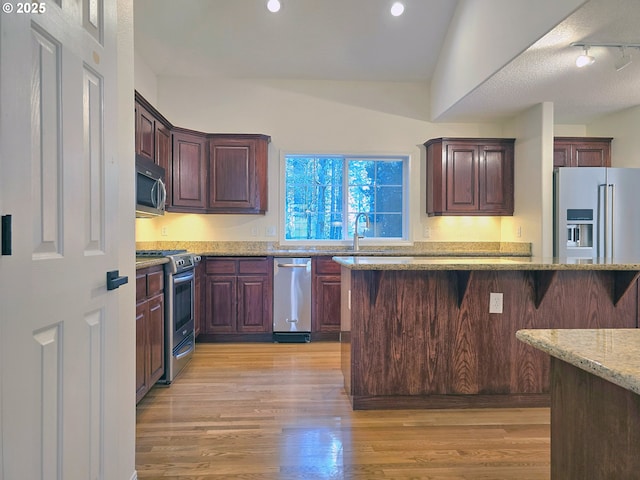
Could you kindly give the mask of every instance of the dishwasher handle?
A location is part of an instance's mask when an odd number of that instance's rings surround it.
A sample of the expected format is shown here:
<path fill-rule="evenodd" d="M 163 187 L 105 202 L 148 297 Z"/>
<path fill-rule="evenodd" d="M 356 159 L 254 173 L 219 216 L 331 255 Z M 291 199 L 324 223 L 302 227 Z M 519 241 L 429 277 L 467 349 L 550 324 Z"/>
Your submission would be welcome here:
<path fill-rule="evenodd" d="M 277 263 L 278 268 L 279 267 L 286 268 L 307 268 L 307 264 L 295 264 L 289 263 L 285 264 L 281 263 Z"/>

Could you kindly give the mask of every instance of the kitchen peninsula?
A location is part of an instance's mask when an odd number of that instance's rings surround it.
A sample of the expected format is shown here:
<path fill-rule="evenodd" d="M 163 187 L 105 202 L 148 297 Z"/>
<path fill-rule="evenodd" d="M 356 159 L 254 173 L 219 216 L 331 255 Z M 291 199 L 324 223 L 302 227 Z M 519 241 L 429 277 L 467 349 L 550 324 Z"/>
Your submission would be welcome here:
<path fill-rule="evenodd" d="M 637 353 L 640 342 L 640 329 L 576 329 L 564 330 L 542 329 L 517 331 L 517 339 L 551 355 L 551 478 L 567 480 L 588 478 L 596 480 L 637 478 L 640 467 L 640 457 L 636 454 L 640 440 L 640 358 Z"/>
<path fill-rule="evenodd" d="M 455 257 L 333 257 L 341 266 L 341 335 L 344 384 L 354 409 L 479 407 L 486 406 L 549 406 L 549 360 L 545 354 L 516 340 L 515 334 L 519 329 L 551 328 L 636 328 L 638 324 L 638 276 L 640 272 L 640 260 L 614 262 L 597 260 L 572 263 L 551 259 L 500 257 L 493 258 Z M 491 308 L 502 313 L 490 313 L 490 293 L 495 293 Z"/>

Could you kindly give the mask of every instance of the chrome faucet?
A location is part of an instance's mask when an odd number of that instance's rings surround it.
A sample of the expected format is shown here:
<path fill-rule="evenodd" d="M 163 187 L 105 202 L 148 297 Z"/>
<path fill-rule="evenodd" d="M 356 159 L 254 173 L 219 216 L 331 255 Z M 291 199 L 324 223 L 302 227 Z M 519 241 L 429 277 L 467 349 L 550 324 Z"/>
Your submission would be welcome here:
<path fill-rule="evenodd" d="M 353 241 L 353 250 L 358 252 L 360 248 L 359 241 L 360 238 L 364 238 L 364 236 L 360 236 L 358 232 L 358 224 L 361 216 L 364 216 L 365 220 L 365 225 L 368 230 L 370 227 L 370 223 L 368 213 L 361 212 L 356 215 L 355 221 L 355 225 Z"/>

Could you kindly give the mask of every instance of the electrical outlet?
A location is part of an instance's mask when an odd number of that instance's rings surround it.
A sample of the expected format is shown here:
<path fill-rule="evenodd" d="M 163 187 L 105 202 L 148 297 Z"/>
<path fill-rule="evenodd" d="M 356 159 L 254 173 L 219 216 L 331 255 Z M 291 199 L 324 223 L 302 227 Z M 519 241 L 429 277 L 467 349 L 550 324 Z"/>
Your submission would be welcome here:
<path fill-rule="evenodd" d="M 269 226 L 265 228 L 265 235 L 268 237 L 275 237 L 276 235 L 276 227 L 274 226 Z"/>
<path fill-rule="evenodd" d="M 520 226 L 518 226 L 516 231 L 516 235 L 519 239 L 520 238 L 522 237 L 522 227 Z"/>
<path fill-rule="evenodd" d="M 168 227 L 164 226 L 162 227 L 161 228 L 161 236 L 167 236 L 168 234 Z"/>
<path fill-rule="evenodd" d="M 489 313 L 499 314 L 503 313 L 503 293 L 497 293 L 491 292 L 490 294 L 489 309 Z"/>
<path fill-rule="evenodd" d="M 423 238 L 430 238 L 431 234 L 431 231 L 429 227 L 427 226 L 423 226 Z"/>
<path fill-rule="evenodd" d="M 256 226 L 252 226 L 251 229 L 251 236 L 253 237 L 257 237 L 258 233 L 258 228 Z"/>

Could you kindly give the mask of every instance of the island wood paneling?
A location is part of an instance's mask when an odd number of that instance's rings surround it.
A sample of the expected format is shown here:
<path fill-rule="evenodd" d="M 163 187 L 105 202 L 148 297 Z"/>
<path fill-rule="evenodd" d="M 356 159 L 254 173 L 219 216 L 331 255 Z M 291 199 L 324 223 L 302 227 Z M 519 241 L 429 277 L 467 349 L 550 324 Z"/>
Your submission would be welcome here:
<path fill-rule="evenodd" d="M 640 457 L 637 452 L 640 441 L 640 396 L 632 392 L 558 359 L 551 357 L 551 479 L 582 480 L 637 479 L 640 471 Z"/>
<path fill-rule="evenodd" d="M 345 385 L 355 408 L 431 407 L 493 405 L 548 405 L 549 379 L 549 360 L 547 356 L 515 339 L 515 331 L 525 328 L 633 328 L 637 326 L 638 289 L 630 289 L 615 306 L 616 271 L 558 271 L 544 286 L 546 293 L 542 299 L 537 292 L 540 284 L 539 271 L 471 271 L 467 282 L 460 282 L 456 271 L 380 271 L 343 269 L 343 299 L 351 292 L 351 311 L 343 309 L 343 352 L 348 352 L 348 360 L 343 359 Z M 503 314 L 489 314 L 489 292 L 503 292 Z"/>

